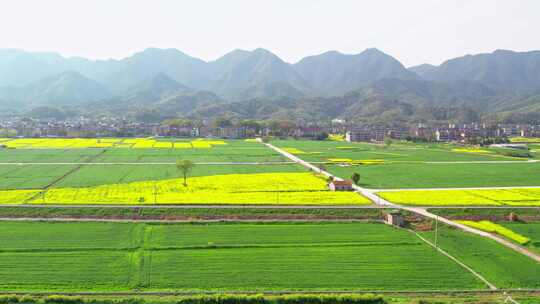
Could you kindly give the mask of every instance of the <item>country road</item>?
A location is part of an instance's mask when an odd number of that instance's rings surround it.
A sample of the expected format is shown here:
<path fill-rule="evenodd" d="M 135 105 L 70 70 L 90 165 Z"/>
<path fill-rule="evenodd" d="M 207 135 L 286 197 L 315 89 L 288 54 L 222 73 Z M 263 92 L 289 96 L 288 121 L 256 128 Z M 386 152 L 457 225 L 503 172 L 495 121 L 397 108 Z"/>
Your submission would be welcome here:
<path fill-rule="evenodd" d="M 17 162 L 12 162 L 10 163 L 0 163 L 0 166 L 15 165 L 56 165 L 94 165 L 98 166 L 109 165 L 176 165 L 176 162 Z M 294 164 L 294 162 L 274 161 L 276 162 L 195 162 L 194 165 L 279 165 Z"/>
<path fill-rule="evenodd" d="M 376 204 L 380 206 L 389 207 L 408 211 L 433 219 L 440 221 L 448 225 L 462 230 L 471 233 L 493 240 L 507 247 L 531 258 L 540 263 L 540 255 L 532 252 L 525 248 L 515 244 L 500 237 L 495 235 L 457 223 L 445 218 L 429 212 L 425 208 L 413 207 L 408 207 L 392 203 L 377 195 L 378 190 L 367 189 L 353 184 L 354 189 L 371 200 Z M 297 163 L 322 174 L 328 177 L 332 177 L 336 180 L 344 180 L 307 162 L 294 155 L 283 150 L 268 143 L 265 143 L 268 147 Z M 394 189 L 394 191 L 399 191 L 403 189 Z"/>

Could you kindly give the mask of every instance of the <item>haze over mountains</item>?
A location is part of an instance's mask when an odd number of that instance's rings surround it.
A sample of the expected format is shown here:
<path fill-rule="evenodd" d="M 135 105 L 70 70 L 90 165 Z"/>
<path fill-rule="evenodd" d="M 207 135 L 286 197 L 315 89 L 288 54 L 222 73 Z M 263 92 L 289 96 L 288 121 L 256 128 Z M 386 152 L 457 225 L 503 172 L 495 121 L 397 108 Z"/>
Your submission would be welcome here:
<path fill-rule="evenodd" d="M 133 114 L 152 112 L 156 119 L 175 116 L 204 118 L 222 115 L 241 118 L 274 119 L 282 118 L 312 120 L 336 117 L 372 121 L 379 119 L 386 121 L 472 120 L 482 116 L 506 116 L 527 115 L 526 120 L 538 117 L 530 114 L 540 112 L 540 51 L 518 52 L 499 50 L 489 54 L 470 55 L 448 60 L 439 66 L 421 65 L 407 69 L 395 58 L 376 49 L 368 49 L 354 56 L 333 51 L 307 57 L 294 64 L 287 63 L 268 50 L 258 49 L 251 51 L 235 50 L 214 61 L 206 62 L 176 50 L 151 48 L 121 60 L 89 60 L 82 58 L 66 58 L 54 53 L 35 53 L 9 49 L 0 50 L 0 108 L 22 112 L 38 107 L 71 108 L 71 112 L 89 114 Z"/>

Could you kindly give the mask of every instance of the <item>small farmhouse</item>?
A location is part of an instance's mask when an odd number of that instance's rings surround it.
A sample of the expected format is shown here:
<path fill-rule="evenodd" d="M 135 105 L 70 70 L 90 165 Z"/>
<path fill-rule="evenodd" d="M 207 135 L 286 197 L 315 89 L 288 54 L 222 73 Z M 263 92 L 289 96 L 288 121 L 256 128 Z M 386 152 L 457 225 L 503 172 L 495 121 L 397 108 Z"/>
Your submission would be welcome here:
<path fill-rule="evenodd" d="M 331 191 L 352 191 L 353 189 L 352 185 L 352 181 L 347 180 L 341 181 L 334 180 L 329 183 L 328 186 Z"/>
<path fill-rule="evenodd" d="M 404 225 L 404 220 L 403 216 L 399 210 L 392 210 L 386 214 L 386 219 L 388 224 L 400 227 L 403 227 Z"/>

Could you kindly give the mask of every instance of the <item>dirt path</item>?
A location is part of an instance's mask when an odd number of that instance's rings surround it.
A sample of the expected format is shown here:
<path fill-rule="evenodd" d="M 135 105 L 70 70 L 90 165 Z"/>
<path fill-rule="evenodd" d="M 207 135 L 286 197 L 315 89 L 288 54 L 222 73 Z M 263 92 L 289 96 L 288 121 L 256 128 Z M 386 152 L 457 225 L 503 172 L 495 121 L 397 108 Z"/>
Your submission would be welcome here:
<path fill-rule="evenodd" d="M 0 166 L 5 165 L 20 165 L 18 166 L 27 165 L 81 165 L 79 166 L 86 165 L 104 166 L 111 165 L 176 165 L 176 162 L 94 162 L 30 162 L 23 162 L 15 163 L 0 163 Z M 296 163 L 291 161 L 289 162 L 278 161 L 274 162 L 196 162 L 195 165 L 280 165 L 292 164 Z"/>

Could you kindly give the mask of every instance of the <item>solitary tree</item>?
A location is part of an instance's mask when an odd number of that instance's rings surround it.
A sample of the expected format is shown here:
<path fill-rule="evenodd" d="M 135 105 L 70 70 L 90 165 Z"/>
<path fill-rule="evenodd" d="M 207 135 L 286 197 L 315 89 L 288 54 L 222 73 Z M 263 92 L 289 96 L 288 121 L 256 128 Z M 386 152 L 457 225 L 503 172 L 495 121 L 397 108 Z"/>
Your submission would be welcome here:
<path fill-rule="evenodd" d="M 192 161 L 188 160 L 178 160 L 176 164 L 178 170 L 182 172 L 184 180 L 183 186 L 187 186 L 187 176 L 192 170 L 195 165 Z"/>
<path fill-rule="evenodd" d="M 355 172 L 355 173 L 352 174 L 351 178 L 353 182 L 354 182 L 357 186 L 360 179 L 360 174 Z"/>

